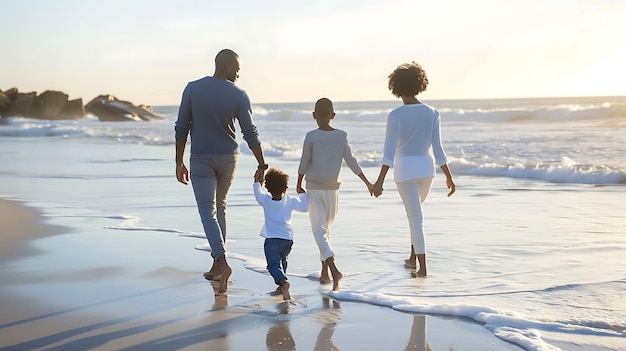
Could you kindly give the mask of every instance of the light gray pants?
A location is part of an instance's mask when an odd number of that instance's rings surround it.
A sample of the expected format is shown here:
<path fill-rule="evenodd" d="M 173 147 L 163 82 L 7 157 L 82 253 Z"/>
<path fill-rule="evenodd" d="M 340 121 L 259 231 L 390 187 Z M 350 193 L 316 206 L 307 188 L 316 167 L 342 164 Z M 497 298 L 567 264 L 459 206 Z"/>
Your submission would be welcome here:
<path fill-rule="evenodd" d="M 420 178 L 396 183 L 397 188 L 404 205 L 408 219 L 411 236 L 411 243 L 413 246 L 416 254 L 425 254 L 425 241 L 423 225 L 423 217 L 422 206 L 428 195 L 432 185 L 433 177 Z"/>
<path fill-rule="evenodd" d="M 226 227 L 226 200 L 229 189 L 232 184 L 236 169 L 238 159 L 238 155 L 218 154 L 214 155 L 204 155 L 197 157 L 192 157 L 190 161 L 190 177 L 198 209 L 205 234 L 211 248 L 211 254 L 213 258 L 217 259 L 225 255 Z"/>

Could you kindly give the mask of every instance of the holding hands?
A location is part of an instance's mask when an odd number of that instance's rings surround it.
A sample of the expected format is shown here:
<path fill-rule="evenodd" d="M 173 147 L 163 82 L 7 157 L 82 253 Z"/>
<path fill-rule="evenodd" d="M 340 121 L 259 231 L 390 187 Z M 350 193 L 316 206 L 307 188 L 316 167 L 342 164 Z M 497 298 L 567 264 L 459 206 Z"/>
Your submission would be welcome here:
<path fill-rule="evenodd" d="M 262 185 L 263 185 L 264 179 L 264 175 L 265 171 L 261 169 L 257 169 L 255 172 L 254 177 L 254 182 L 258 182 Z"/>
<path fill-rule="evenodd" d="M 379 180 L 374 184 L 372 186 L 372 190 L 370 190 L 370 194 L 372 194 L 376 197 L 380 197 L 378 196 L 382 195 L 383 189 L 383 181 Z"/>
<path fill-rule="evenodd" d="M 374 184 L 369 183 L 368 181 L 366 184 L 368 190 L 370 194 L 370 196 L 374 195 Z"/>

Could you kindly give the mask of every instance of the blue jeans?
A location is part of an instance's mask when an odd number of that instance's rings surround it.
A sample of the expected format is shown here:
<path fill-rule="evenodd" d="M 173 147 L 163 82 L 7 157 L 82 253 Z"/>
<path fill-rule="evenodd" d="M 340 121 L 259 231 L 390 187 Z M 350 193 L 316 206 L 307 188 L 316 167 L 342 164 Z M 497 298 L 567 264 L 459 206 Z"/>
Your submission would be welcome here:
<path fill-rule="evenodd" d="M 267 265 L 267 269 L 277 285 L 281 285 L 280 282 L 283 278 L 287 280 L 286 274 L 287 268 L 287 258 L 292 249 L 293 241 L 291 240 L 276 238 L 266 238 L 264 244 L 264 248 Z"/>
<path fill-rule="evenodd" d="M 238 154 L 217 154 L 213 155 L 192 156 L 190 160 L 190 177 L 198 209 L 205 234 L 211 248 L 211 254 L 213 258 L 217 259 L 225 255 L 226 227 L 226 199 L 229 189 L 232 184 L 236 169 L 238 158 Z"/>

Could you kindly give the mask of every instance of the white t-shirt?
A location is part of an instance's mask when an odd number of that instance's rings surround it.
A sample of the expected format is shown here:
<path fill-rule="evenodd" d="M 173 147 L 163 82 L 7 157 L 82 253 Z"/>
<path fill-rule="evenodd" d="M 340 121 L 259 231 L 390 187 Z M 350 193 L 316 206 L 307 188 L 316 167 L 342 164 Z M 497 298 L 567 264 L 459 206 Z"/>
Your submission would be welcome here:
<path fill-rule="evenodd" d="M 400 182 L 418 178 L 435 177 L 435 162 L 439 167 L 447 163 L 447 158 L 442 145 L 440 130 L 440 113 L 435 109 L 424 103 L 403 105 L 391 111 L 388 116 L 387 122 L 383 156 L 381 163 L 394 168 L 394 181 Z"/>
<path fill-rule="evenodd" d="M 263 207 L 264 213 L 264 224 L 259 235 L 266 238 L 278 238 L 282 239 L 293 240 L 293 236 L 294 228 L 291 222 L 292 211 L 307 212 L 309 207 L 308 198 L 306 193 L 299 194 L 295 197 L 285 194 L 280 201 L 273 200 L 271 195 L 263 188 L 259 182 L 254 182 L 253 188 L 256 201 Z"/>

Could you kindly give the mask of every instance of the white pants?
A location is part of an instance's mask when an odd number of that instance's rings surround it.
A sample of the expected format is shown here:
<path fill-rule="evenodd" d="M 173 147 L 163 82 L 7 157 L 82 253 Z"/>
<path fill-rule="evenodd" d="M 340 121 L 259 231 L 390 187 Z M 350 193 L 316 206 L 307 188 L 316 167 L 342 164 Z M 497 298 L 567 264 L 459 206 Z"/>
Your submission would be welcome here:
<path fill-rule="evenodd" d="M 338 190 L 329 190 L 307 189 L 307 193 L 309 201 L 309 214 L 312 232 L 320 252 L 320 260 L 324 261 L 330 257 L 334 257 L 335 255 L 332 249 L 329 241 L 330 231 L 330 227 L 333 223 L 338 210 Z"/>
<path fill-rule="evenodd" d="M 433 177 L 421 178 L 395 183 L 404 204 L 408 219 L 411 236 L 411 243 L 416 254 L 425 254 L 425 241 L 423 225 L 423 219 L 422 206 L 428 195 L 433 181 Z"/>

